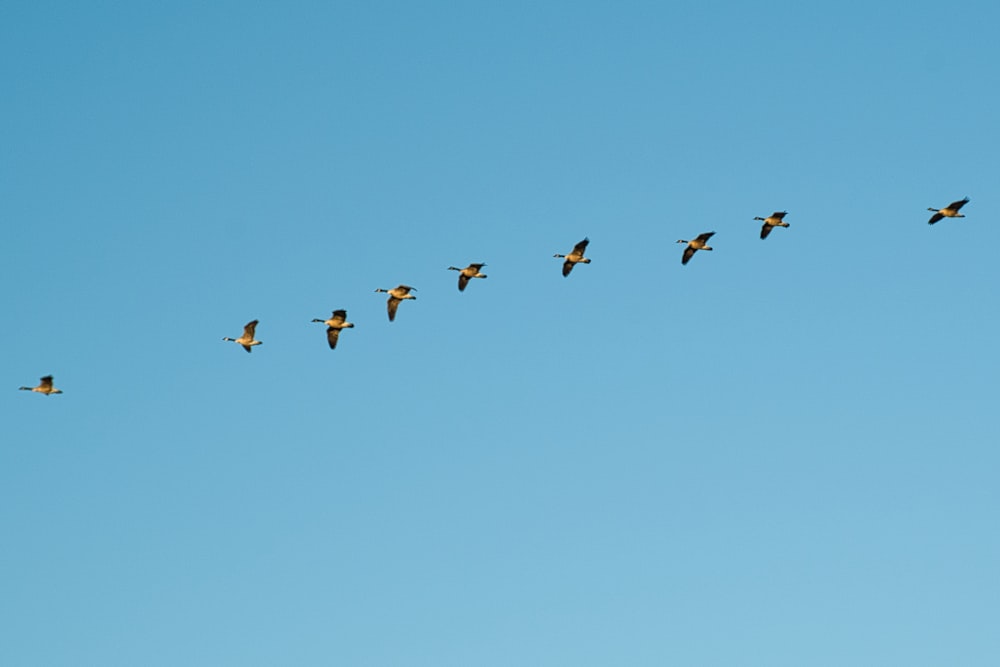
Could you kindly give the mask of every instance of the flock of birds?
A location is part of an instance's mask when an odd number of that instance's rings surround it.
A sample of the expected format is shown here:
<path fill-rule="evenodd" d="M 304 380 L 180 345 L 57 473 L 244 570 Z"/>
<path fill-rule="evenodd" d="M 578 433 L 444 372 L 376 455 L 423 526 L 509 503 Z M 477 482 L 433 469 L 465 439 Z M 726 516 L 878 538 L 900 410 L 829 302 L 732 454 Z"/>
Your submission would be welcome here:
<path fill-rule="evenodd" d="M 331 350 L 336 348 L 341 330 L 356 326 L 347 320 L 347 311 L 343 309 L 333 310 L 329 319 L 314 318 L 312 322 L 325 324 L 328 344 Z M 409 285 L 400 285 L 391 289 L 377 288 L 375 292 L 388 294 L 387 308 L 389 322 L 395 321 L 398 308 L 403 301 L 417 299 L 410 293 L 417 290 Z M 585 237 L 567 255 L 555 253 L 554 257 L 563 259 L 562 275 L 567 278 L 577 264 L 590 264 L 591 259 L 584 256 L 590 240 Z M 690 240 L 679 239 L 677 243 L 685 244 L 681 260 L 682 265 L 686 265 L 698 250 L 713 251 L 707 242 L 716 232 L 705 232 Z M 486 263 L 472 263 L 464 268 L 449 266 L 447 270 L 458 271 L 458 289 L 463 292 L 473 278 L 484 279 L 488 276 L 480 271 Z M 966 197 L 940 209 L 929 207 L 933 214 L 927 223 L 932 225 L 945 218 L 966 217 L 959 211 L 971 200 Z M 259 320 L 254 319 L 245 325 L 241 336 L 237 338 L 225 337 L 221 340 L 237 343 L 250 353 L 253 347 L 263 343 L 254 337 Z M 753 217 L 763 223 L 760 233 L 761 240 L 766 239 L 775 227 L 790 227 L 789 223 L 783 221 L 788 211 L 777 211 L 766 217 Z M 46 396 L 64 393 L 55 387 L 52 374 L 40 378 L 40 383 L 34 387 L 20 386 L 20 390 L 35 392 Z"/>

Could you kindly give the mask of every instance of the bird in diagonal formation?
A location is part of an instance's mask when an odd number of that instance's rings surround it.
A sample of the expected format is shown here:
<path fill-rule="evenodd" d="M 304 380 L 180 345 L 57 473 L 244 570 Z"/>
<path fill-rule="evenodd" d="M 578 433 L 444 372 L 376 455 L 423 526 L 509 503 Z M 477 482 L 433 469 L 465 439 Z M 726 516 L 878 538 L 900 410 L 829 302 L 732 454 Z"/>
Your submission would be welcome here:
<path fill-rule="evenodd" d="M 684 250 L 681 261 L 683 265 L 686 265 L 694 255 L 696 251 L 700 250 L 713 251 L 712 247 L 707 245 L 707 242 L 716 232 L 707 232 L 701 234 L 691 241 L 681 239 L 676 242 L 688 245 Z"/>
<path fill-rule="evenodd" d="M 234 342 L 240 345 L 249 353 L 252 351 L 252 347 L 263 343 L 255 338 L 255 330 L 259 320 L 255 319 L 247 323 L 244 327 L 243 334 L 238 338 L 223 337 L 222 340 Z"/>
<path fill-rule="evenodd" d="M 399 304 L 404 300 L 414 300 L 418 298 L 410 294 L 411 291 L 416 291 L 416 288 L 402 284 L 389 290 L 378 288 L 374 292 L 390 294 L 387 303 L 387 307 L 388 317 L 390 322 L 394 321 Z"/>
<path fill-rule="evenodd" d="M 778 226 L 783 227 L 790 227 L 789 223 L 784 222 L 783 218 L 787 215 L 787 211 L 773 212 L 770 216 L 765 218 L 761 217 L 755 217 L 754 220 L 763 221 L 763 225 L 760 234 L 761 241 L 767 238 L 773 228 Z"/>
<path fill-rule="evenodd" d="M 967 196 L 961 200 L 956 201 L 941 209 L 937 209 L 930 207 L 927 209 L 935 214 L 929 219 L 928 224 L 934 224 L 946 217 L 953 218 L 963 218 L 966 216 L 958 211 L 971 200 Z"/>
<path fill-rule="evenodd" d="M 488 277 L 486 274 L 482 274 L 481 269 L 487 264 L 483 263 L 472 263 L 464 268 L 460 268 L 449 265 L 448 270 L 459 271 L 458 284 L 459 291 L 464 291 L 471 278 L 479 278 L 484 279 Z"/>
<path fill-rule="evenodd" d="M 576 244 L 571 252 L 565 255 L 561 254 L 555 254 L 554 258 L 562 258 L 565 260 L 563 264 L 562 271 L 563 277 L 567 277 L 571 272 L 576 264 L 580 263 L 587 264 L 591 263 L 591 259 L 584 257 L 585 251 L 589 243 L 589 238 L 585 238 Z"/>
<path fill-rule="evenodd" d="M 20 386 L 19 390 L 35 392 L 48 396 L 54 394 L 63 394 L 62 390 L 54 387 L 52 375 L 47 375 L 40 378 L 40 383 L 34 387 Z"/>
<path fill-rule="evenodd" d="M 343 309 L 333 310 L 331 317 L 325 320 L 316 318 L 312 319 L 312 322 L 319 322 L 327 325 L 327 339 L 329 347 L 332 350 L 336 348 L 339 336 L 341 330 L 348 328 L 354 328 L 354 324 L 350 322 L 346 321 L 347 315 L 347 311 Z"/>

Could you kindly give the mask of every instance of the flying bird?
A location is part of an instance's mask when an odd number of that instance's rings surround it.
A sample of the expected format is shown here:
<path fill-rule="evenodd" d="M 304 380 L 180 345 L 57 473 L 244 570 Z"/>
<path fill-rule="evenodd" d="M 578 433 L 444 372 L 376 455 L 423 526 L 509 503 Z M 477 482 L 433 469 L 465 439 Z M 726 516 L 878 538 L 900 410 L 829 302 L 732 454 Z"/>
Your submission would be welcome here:
<path fill-rule="evenodd" d="M 53 394 L 59 394 L 63 393 L 62 390 L 58 389 L 53 386 L 53 375 L 48 375 L 40 378 L 40 384 L 34 387 L 20 386 L 19 390 L 31 391 L 43 394 L 47 396 Z"/>
<path fill-rule="evenodd" d="M 773 228 L 777 226 L 784 227 L 789 227 L 790 225 L 782 220 L 787 215 L 787 211 L 781 211 L 779 212 L 775 212 L 766 218 L 759 217 L 755 217 L 754 220 L 763 221 L 763 225 L 761 230 L 760 237 L 762 240 L 767 238 Z"/>
<path fill-rule="evenodd" d="M 238 338 L 225 337 L 221 340 L 234 342 L 240 345 L 250 354 L 252 346 L 260 345 L 262 342 L 254 339 L 255 329 L 259 321 L 255 319 L 244 326 L 243 334 Z"/>
<path fill-rule="evenodd" d="M 312 319 L 312 322 L 319 322 L 327 325 L 327 338 L 330 349 L 332 350 L 336 348 L 337 343 L 340 331 L 346 328 L 354 328 L 354 324 L 346 321 L 347 311 L 343 309 L 339 309 L 332 312 L 330 319 L 324 320 L 316 318 Z"/>
<path fill-rule="evenodd" d="M 378 293 L 385 293 L 390 294 L 387 303 L 387 309 L 390 322 L 394 321 L 399 304 L 402 300 L 411 299 L 415 300 L 417 298 L 409 293 L 412 291 L 417 291 L 416 288 L 404 285 L 400 285 L 390 290 L 379 288 L 374 291 Z"/>
<path fill-rule="evenodd" d="M 688 245 L 684 250 L 682 258 L 682 264 L 686 265 L 697 250 L 713 251 L 713 248 L 707 245 L 707 242 L 716 232 L 707 232 L 701 234 L 696 238 L 692 240 L 678 240 L 677 243 L 683 243 Z"/>
<path fill-rule="evenodd" d="M 946 217 L 952 218 L 957 217 L 965 217 L 965 215 L 959 213 L 961 208 L 971 200 L 967 196 L 964 199 L 953 202 L 943 209 L 928 208 L 929 212 L 933 210 L 934 214 L 927 223 L 932 225 Z"/>
<path fill-rule="evenodd" d="M 448 267 L 448 270 L 459 271 L 458 286 L 459 291 L 464 291 L 471 278 L 487 278 L 488 276 L 480 272 L 481 268 L 487 265 L 484 263 L 473 263 L 463 269 L 452 266 Z"/>
<path fill-rule="evenodd" d="M 583 256 L 589 243 L 589 238 L 585 238 L 574 246 L 573 250 L 568 255 L 556 254 L 553 257 L 565 259 L 562 269 L 562 276 L 567 277 L 577 263 L 589 264 L 592 260 Z"/>

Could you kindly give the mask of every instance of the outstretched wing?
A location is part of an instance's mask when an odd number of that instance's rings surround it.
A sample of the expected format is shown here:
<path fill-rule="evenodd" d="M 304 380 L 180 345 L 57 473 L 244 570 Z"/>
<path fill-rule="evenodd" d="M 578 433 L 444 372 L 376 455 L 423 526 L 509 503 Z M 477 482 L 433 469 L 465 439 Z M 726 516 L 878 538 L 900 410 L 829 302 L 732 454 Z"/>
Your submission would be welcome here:
<path fill-rule="evenodd" d="M 337 343 L 339 335 L 340 329 L 329 327 L 327 329 L 327 338 L 330 349 L 332 350 L 336 348 Z"/>
<path fill-rule="evenodd" d="M 589 243 L 589 238 L 585 238 L 574 246 L 573 253 L 578 254 L 581 256 L 583 255 Z"/>
<path fill-rule="evenodd" d="M 401 300 L 395 297 L 390 297 L 387 302 L 387 307 L 388 317 L 390 322 L 394 321 L 396 314 L 400 301 Z"/>
<path fill-rule="evenodd" d="M 939 212 L 933 215 L 927 223 L 932 225 L 939 221 L 943 219 L 945 217 Z"/>
<path fill-rule="evenodd" d="M 948 208 L 957 212 L 967 203 L 970 201 L 968 197 L 966 197 L 962 200 L 956 201 L 949 204 Z"/>
<path fill-rule="evenodd" d="M 43 390 L 51 390 L 53 386 L 53 375 L 48 375 L 41 378 L 39 387 Z"/>
<path fill-rule="evenodd" d="M 567 277 L 571 272 L 575 264 L 575 263 L 568 260 L 564 262 L 562 269 L 562 273 L 563 277 Z"/>
<path fill-rule="evenodd" d="M 253 339 L 255 334 L 255 329 L 259 321 L 255 319 L 245 325 L 244 330 L 244 335 L 246 335 Z"/>
<path fill-rule="evenodd" d="M 694 247 L 689 246 L 685 248 L 682 258 L 682 265 L 686 265 L 694 254 L 695 254 L 696 250 Z"/>
<path fill-rule="evenodd" d="M 697 237 L 696 241 L 703 243 L 707 242 L 716 232 L 707 232 L 701 234 Z"/>
<path fill-rule="evenodd" d="M 347 314 L 346 310 L 343 309 L 339 309 L 332 312 L 331 320 L 330 321 L 334 323 L 342 323 L 346 320 Z"/>
<path fill-rule="evenodd" d="M 787 211 L 782 211 L 778 212 L 774 212 L 770 217 L 775 218 L 779 220 L 781 220 L 787 215 Z"/>
<path fill-rule="evenodd" d="M 760 237 L 762 240 L 767 238 L 773 227 L 771 224 L 765 223 L 762 227 Z"/>

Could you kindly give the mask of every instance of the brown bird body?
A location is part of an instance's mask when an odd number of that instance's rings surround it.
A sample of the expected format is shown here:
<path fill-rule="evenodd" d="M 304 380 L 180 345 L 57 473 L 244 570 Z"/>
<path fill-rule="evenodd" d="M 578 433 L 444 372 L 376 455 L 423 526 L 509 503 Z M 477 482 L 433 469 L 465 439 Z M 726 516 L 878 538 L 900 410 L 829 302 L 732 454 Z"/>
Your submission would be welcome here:
<path fill-rule="evenodd" d="M 47 396 L 53 394 L 59 394 L 63 393 L 62 390 L 55 388 L 53 384 L 53 375 L 48 375 L 40 378 L 40 384 L 34 387 L 20 386 L 19 390 L 31 391 L 33 392 L 40 393 Z"/>
<path fill-rule="evenodd" d="M 387 303 L 387 311 L 390 322 L 394 321 L 398 307 L 401 301 L 409 299 L 415 300 L 417 298 L 409 293 L 417 289 L 406 285 L 400 285 L 390 290 L 379 288 L 374 291 L 378 293 L 385 293 L 390 294 Z"/>
<path fill-rule="evenodd" d="M 562 273 L 564 277 L 568 276 L 576 264 L 581 263 L 588 264 L 592 261 L 584 256 L 585 251 L 589 243 L 589 238 L 585 238 L 574 246 L 573 250 L 568 255 L 559 254 L 555 254 L 554 257 L 559 258 L 564 258 Z"/>
<path fill-rule="evenodd" d="M 327 336 L 328 344 L 331 350 L 335 349 L 338 341 L 340 330 L 347 328 L 354 328 L 354 324 L 346 321 L 347 311 L 343 309 L 339 309 L 332 312 L 330 319 L 325 320 L 314 318 L 311 322 L 319 322 L 327 325 Z"/>
<path fill-rule="evenodd" d="M 262 342 L 254 339 L 255 329 L 259 321 L 255 319 L 244 326 L 243 334 L 238 338 L 225 337 L 221 340 L 234 342 L 240 345 L 250 354 L 252 346 L 260 345 Z"/>
<path fill-rule="evenodd" d="M 452 266 L 448 267 L 448 270 L 459 271 L 458 286 L 459 291 L 464 291 L 471 278 L 480 278 L 484 279 L 488 277 L 486 274 L 482 274 L 480 270 L 487 265 L 484 263 L 473 263 L 462 269 Z"/>
<path fill-rule="evenodd" d="M 701 234 L 693 240 L 678 240 L 677 243 L 682 243 L 687 244 L 682 256 L 682 264 L 686 265 L 697 250 L 713 251 L 713 248 L 707 245 L 707 242 L 716 232 L 707 232 Z"/>
<path fill-rule="evenodd" d="M 967 197 L 962 200 L 953 202 L 943 209 L 928 208 L 929 212 L 933 210 L 934 214 L 927 223 L 932 225 L 946 217 L 952 218 L 959 217 L 966 217 L 958 211 L 971 200 Z"/>
<path fill-rule="evenodd" d="M 759 217 L 755 217 L 754 220 L 763 221 L 763 225 L 761 230 L 760 237 L 762 240 L 767 238 L 773 228 L 777 226 L 784 227 L 790 227 L 789 223 L 783 221 L 784 216 L 787 215 L 787 211 L 781 211 L 779 212 L 775 212 L 765 218 Z"/>

